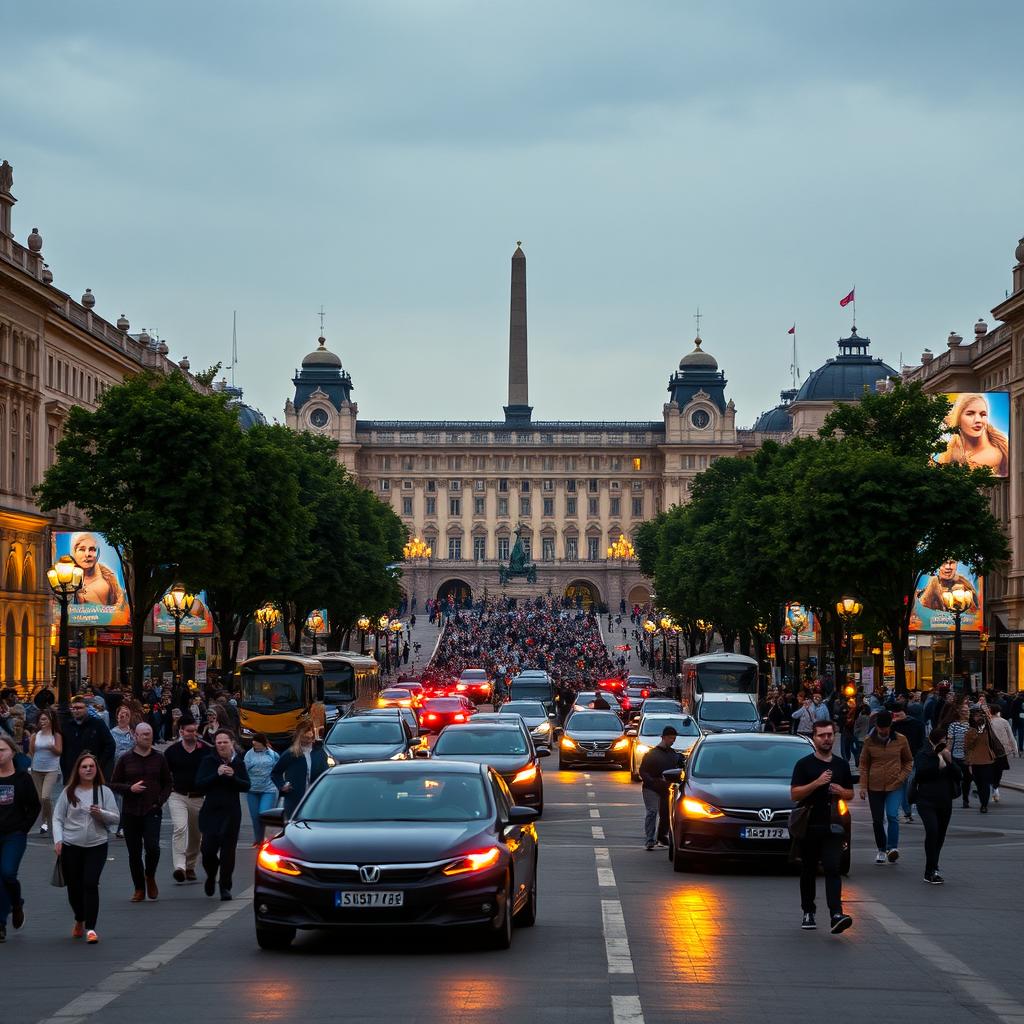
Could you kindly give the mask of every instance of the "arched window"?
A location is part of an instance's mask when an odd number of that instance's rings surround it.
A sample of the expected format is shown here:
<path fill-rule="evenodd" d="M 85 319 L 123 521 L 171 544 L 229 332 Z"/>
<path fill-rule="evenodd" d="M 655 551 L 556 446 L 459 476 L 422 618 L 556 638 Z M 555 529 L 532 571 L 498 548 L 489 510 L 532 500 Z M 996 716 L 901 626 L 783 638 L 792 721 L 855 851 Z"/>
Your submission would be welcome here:
<path fill-rule="evenodd" d="M 30 612 L 26 610 L 23 615 L 22 624 L 20 659 L 20 683 L 27 684 L 32 680 L 31 672 L 34 667 L 33 648 L 33 638 L 32 621 Z"/>
<path fill-rule="evenodd" d="M 16 591 L 20 589 L 20 581 L 16 553 L 12 550 L 8 556 L 5 568 L 4 589 L 8 591 Z"/>
<path fill-rule="evenodd" d="M 34 593 L 36 589 L 37 583 L 35 566 L 33 557 L 31 552 L 28 552 L 25 557 L 22 568 L 22 590 L 26 593 Z"/>
<path fill-rule="evenodd" d="M 14 617 L 12 613 L 8 612 L 5 622 L 4 639 L 4 672 L 3 681 L 9 684 L 14 681 L 16 666 L 16 643 L 17 637 Z"/>

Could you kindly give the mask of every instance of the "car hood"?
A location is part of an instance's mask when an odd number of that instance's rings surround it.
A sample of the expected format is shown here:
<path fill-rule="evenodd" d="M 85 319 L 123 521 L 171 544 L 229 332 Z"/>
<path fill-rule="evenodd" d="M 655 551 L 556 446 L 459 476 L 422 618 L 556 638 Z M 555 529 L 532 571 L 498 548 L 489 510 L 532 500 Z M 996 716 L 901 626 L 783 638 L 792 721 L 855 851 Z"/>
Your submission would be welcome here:
<path fill-rule="evenodd" d="M 317 863 L 374 863 L 379 864 L 429 862 L 444 859 L 475 845 L 493 838 L 488 824 L 479 822 L 391 822 L 365 823 L 290 823 L 279 843 L 297 858 Z"/>
<path fill-rule="evenodd" d="M 440 754 L 433 757 L 438 760 L 457 761 L 488 765 L 500 774 L 505 775 L 515 773 L 530 763 L 532 757 L 528 754 L 506 755 L 498 755 Z"/>
<path fill-rule="evenodd" d="M 673 750 L 684 753 L 689 751 L 700 737 L 696 736 L 687 736 L 683 737 L 678 737 L 672 746 Z M 646 736 L 642 737 L 637 737 L 637 742 L 645 745 L 649 747 L 655 747 L 660 741 L 660 736 Z"/>
<path fill-rule="evenodd" d="M 793 806 L 789 780 L 740 779 L 718 780 L 689 776 L 685 783 L 686 792 L 721 807 L 757 810 L 768 806 L 776 809 Z"/>
<path fill-rule="evenodd" d="M 760 722 L 732 722 L 701 719 L 699 722 L 700 727 L 710 732 L 719 733 L 742 733 L 757 732 L 760 727 Z"/>
<path fill-rule="evenodd" d="M 389 760 L 393 755 L 405 751 L 405 745 L 400 743 L 396 744 L 368 744 L 352 745 L 346 744 L 340 745 L 326 744 L 325 748 L 328 755 L 334 759 L 337 764 L 361 762 L 366 761 Z"/>

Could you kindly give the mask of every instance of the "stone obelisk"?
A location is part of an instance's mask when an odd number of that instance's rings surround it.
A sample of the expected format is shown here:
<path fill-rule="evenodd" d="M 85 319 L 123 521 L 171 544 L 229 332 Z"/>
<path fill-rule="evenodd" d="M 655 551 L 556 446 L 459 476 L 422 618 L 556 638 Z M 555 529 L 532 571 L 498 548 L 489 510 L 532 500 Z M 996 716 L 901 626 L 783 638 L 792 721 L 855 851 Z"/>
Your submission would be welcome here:
<path fill-rule="evenodd" d="M 526 258 L 518 242 L 511 263 L 511 278 L 508 405 L 504 409 L 506 422 L 512 424 L 519 423 L 526 424 L 531 421 L 532 408 L 529 404 L 528 389 L 527 306 L 526 281 Z"/>

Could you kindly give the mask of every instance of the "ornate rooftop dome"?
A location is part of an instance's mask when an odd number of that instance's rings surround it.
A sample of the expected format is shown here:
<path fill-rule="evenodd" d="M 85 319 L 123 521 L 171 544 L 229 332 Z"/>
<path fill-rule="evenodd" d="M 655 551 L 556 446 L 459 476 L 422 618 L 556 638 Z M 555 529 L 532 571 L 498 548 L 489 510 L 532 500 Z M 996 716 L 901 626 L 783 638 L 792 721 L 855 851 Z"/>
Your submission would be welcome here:
<path fill-rule="evenodd" d="M 694 340 L 695 349 L 681 359 L 679 365 L 679 370 L 695 369 L 718 370 L 717 360 L 710 354 L 702 350 L 702 340 L 699 335 Z"/>
<path fill-rule="evenodd" d="M 865 390 L 874 391 L 877 380 L 898 376 L 898 372 L 881 360 L 868 355 L 869 338 L 859 336 L 854 326 L 850 337 L 838 340 L 839 354 L 811 373 L 801 387 L 795 401 L 831 401 L 856 400 L 862 397 Z"/>
<path fill-rule="evenodd" d="M 326 348 L 326 338 L 321 335 L 318 339 L 318 348 L 306 356 L 302 361 L 302 367 L 330 367 L 341 368 L 342 362 L 340 357 Z"/>
<path fill-rule="evenodd" d="M 789 433 L 792 429 L 792 421 L 788 409 L 789 404 L 796 397 L 797 389 L 787 389 L 780 393 L 781 403 L 775 407 L 761 414 L 753 426 L 753 431 L 768 433 Z"/>

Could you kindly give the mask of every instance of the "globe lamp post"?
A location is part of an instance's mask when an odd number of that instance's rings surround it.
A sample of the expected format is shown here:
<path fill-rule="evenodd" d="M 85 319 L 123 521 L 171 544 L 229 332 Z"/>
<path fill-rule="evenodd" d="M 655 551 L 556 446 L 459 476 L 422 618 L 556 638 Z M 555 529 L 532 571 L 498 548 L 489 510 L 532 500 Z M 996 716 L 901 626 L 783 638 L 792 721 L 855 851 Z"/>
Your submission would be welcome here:
<path fill-rule="evenodd" d="M 57 666 L 58 701 L 61 712 L 66 712 L 70 702 L 70 688 L 68 638 L 68 606 L 74 595 L 82 588 L 84 581 L 84 572 L 69 555 L 63 555 L 47 572 L 47 579 L 52 592 L 60 605 L 60 620 L 59 624 Z"/>
<path fill-rule="evenodd" d="M 180 699 L 182 683 L 181 670 L 181 637 L 180 628 L 182 619 L 191 613 L 195 600 L 195 595 L 189 592 L 181 582 L 173 584 L 163 597 L 162 602 L 167 612 L 173 617 L 175 625 L 174 636 L 173 689 L 173 702 L 176 707 Z"/>

